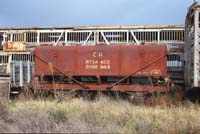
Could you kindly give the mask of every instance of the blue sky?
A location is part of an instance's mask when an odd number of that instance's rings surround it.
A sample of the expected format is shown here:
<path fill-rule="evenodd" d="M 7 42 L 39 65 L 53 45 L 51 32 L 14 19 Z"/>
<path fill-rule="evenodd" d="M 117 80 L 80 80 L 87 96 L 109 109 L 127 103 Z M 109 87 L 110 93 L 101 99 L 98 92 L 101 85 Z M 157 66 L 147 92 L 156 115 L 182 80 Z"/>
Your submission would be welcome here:
<path fill-rule="evenodd" d="M 4 27 L 39 26 L 46 26 L 44 27 L 53 26 L 80 26 L 107 25 L 140 25 L 175 24 L 184 24 L 185 18 L 187 11 L 188 7 L 192 4 L 194 0 L 0 0 L 0 27 Z"/>

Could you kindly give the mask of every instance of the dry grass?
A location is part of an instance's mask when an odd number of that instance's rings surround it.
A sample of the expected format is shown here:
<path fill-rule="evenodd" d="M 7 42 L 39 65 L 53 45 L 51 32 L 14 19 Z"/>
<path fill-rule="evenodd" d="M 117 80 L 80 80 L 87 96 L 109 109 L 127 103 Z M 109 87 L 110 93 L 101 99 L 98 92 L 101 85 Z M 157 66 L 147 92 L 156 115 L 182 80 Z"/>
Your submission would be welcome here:
<path fill-rule="evenodd" d="M 80 99 L 74 99 L 59 103 L 54 100 L 50 101 L 40 100 L 18 101 L 10 104 L 6 118 L 0 118 L 0 133 L 9 132 L 33 132 L 35 133 L 48 132 L 60 133 L 58 132 L 91 133 L 152 133 L 199 133 L 200 127 L 200 108 L 199 104 L 195 104 L 187 101 L 178 105 L 176 104 L 167 105 L 163 103 L 165 105 L 153 106 L 137 106 L 133 105 L 126 101 L 118 100 L 112 100 L 104 97 L 97 101 L 88 101 Z"/>
<path fill-rule="evenodd" d="M 5 119 L 7 117 L 8 113 L 8 106 L 6 102 L 2 99 L 1 98 L 0 96 L 0 118 Z"/>

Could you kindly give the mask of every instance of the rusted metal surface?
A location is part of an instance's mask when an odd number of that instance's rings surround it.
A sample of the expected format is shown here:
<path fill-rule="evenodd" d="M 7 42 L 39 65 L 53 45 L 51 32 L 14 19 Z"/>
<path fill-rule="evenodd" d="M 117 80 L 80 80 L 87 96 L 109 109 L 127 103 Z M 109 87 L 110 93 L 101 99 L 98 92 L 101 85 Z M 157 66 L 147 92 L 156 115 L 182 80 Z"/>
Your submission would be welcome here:
<path fill-rule="evenodd" d="M 197 2 L 195 2 L 189 7 L 187 15 L 185 21 L 185 41 L 184 50 L 185 66 L 185 81 L 187 89 L 193 89 L 191 88 L 198 89 L 199 89 L 200 85 L 200 46 L 199 48 L 200 40 L 200 18 L 200 4 Z"/>
<path fill-rule="evenodd" d="M 168 52 L 170 55 L 171 53 L 174 54 L 174 53 L 177 54 L 183 54 L 184 52 L 184 45 L 182 44 L 169 44 L 168 46 L 167 44 Z"/>
<path fill-rule="evenodd" d="M 145 91 L 152 92 L 157 91 L 164 92 L 169 91 L 169 89 L 168 85 L 152 85 L 154 86 L 146 85 L 132 85 L 129 84 L 125 85 L 118 85 L 113 87 L 112 90 L 117 91 L 121 90 L 122 91 L 140 91 L 144 92 Z M 56 84 L 40 83 L 41 84 L 36 83 L 32 83 L 32 88 L 36 89 L 45 90 L 67 90 L 82 90 L 84 89 L 80 86 L 76 84 Z M 103 84 L 99 85 L 93 84 L 87 84 L 89 90 L 99 90 L 104 91 L 102 90 L 107 90 L 106 88 L 111 85 L 107 84 Z"/>
<path fill-rule="evenodd" d="M 4 42 L 3 47 L 3 51 L 9 52 L 18 51 L 26 51 L 26 46 L 24 42 Z"/>
<path fill-rule="evenodd" d="M 66 90 L 72 89 L 75 90 L 81 89 L 96 90 L 105 90 L 109 89 L 124 90 L 136 91 L 140 89 L 143 90 L 162 90 L 169 91 L 169 82 L 167 74 L 167 69 L 166 65 L 167 61 L 166 53 L 167 55 L 167 50 L 165 45 L 157 45 L 153 44 L 151 45 L 142 45 L 138 46 L 134 45 L 118 45 L 106 46 L 102 45 L 94 46 L 56 46 L 58 47 L 46 46 L 39 47 L 34 51 L 35 59 L 35 70 L 33 84 L 34 88 L 38 89 L 44 87 L 43 83 L 52 83 L 49 85 L 53 85 L 56 83 L 65 83 L 63 88 Z M 143 84 L 138 84 L 141 83 L 141 79 L 144 80 Z M 85 78 L 88 81 L 84 81 Z M 57 84 L 60 86 L 63 84 Z M 64 78 L 67 79 L 65 82 Z M 163 82 L 158 82 L 161 80 Z M 39 84 L 36 88 L 35 86 Z"/>
<path fill-rule="evenodd" d="M 45 46 L 36 48 L 35 53 L 35 63 L 36 61 L 35 70 L 35 76 L 43 73 L 46 74 L 51 75 L 52 73 L 50 66 L 55 66 L 58 70 L 62 70 L 65 74 L 78 75 L 87 75 L 92 76 L 90 75 L 101 76 L 124 76 L 129 75 L 134 72 L 138 70 L 146 64 L 159 57 L 163 56 L 163 57 L 151 65 L 137 72 L 138 75 L 166 75 L 166 47 L 161 45 L 135 46 L 134 45 L 126 46 L 119 45 L 115 46 L 105 46 L 99 45 L 101 46 L 90 46 L 86 47 L 78 46 L 67 46 L 61 47 L 63 46 L 55 47 Z"/>

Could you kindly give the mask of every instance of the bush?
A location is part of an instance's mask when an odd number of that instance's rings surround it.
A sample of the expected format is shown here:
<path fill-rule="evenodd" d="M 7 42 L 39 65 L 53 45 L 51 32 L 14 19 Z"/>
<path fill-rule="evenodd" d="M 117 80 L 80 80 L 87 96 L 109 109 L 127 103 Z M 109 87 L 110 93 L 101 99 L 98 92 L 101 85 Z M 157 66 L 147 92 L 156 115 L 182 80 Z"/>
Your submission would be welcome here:
<path fill-rule="evenodd" d="M 56 121 L 54 122 L 60 123 L 58 122 L 65 121 L 67 119 L 65 115 L 65 112 L 62 110 L 58 109 L 55 111 L 51 112 L 51 116 L 52 115 L 54 120 Z"/>

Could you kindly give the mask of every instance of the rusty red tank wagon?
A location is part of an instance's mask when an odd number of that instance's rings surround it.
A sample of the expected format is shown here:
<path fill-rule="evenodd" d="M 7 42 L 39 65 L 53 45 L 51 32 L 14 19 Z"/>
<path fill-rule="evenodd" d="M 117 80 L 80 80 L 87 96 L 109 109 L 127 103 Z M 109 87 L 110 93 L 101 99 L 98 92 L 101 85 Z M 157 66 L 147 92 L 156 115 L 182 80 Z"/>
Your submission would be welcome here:
<path fill-rule="evenodd" d="M 36 48 L 34 52 L 35 58 L 35 70 L 33 78 L 32 85 L 33 89 L 44 90 L 105 90 L 128 91 L 159 91 L 164 92 L 169 91 L 169 80 L 166 66 L 167 60 L 166 53 L 167 55 L 167 50 L 166 46 L 161 44 L 159 45 L 152 44 L 150 45 L 116 45 L 108 46 L 110 45 L 84 46 L 41 46 Z"/>

